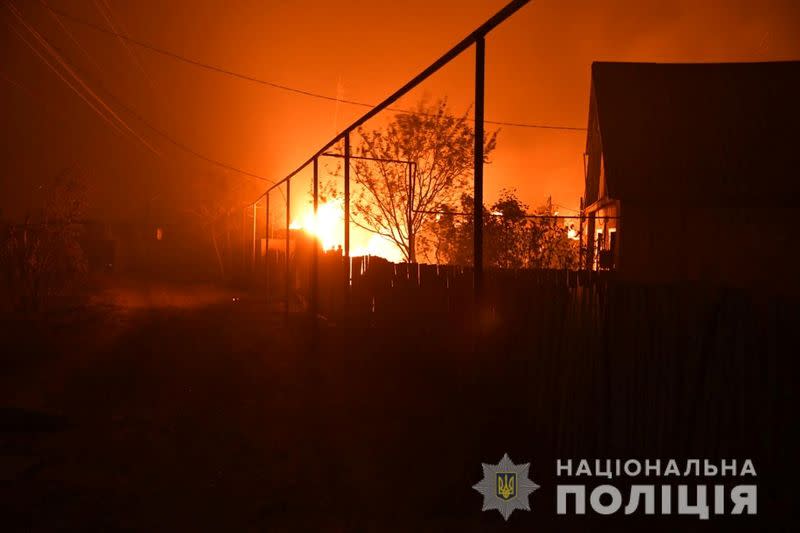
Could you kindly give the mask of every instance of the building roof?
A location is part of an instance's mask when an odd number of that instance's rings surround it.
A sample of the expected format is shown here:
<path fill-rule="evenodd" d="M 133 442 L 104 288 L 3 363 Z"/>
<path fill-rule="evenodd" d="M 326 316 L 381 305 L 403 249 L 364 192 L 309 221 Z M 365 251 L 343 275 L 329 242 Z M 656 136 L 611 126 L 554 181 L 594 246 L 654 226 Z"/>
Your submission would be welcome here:
<path fill-rule="evenodd" d="M 617 63 L 597 62 L 592 65 L 592 82 L 604 160 L 608 196 L 624 201 L 691 206 L 728 206 L 795 207 L 800 201 L 800 68 L 800 61 L 784 62 L 693 64 Z"/>

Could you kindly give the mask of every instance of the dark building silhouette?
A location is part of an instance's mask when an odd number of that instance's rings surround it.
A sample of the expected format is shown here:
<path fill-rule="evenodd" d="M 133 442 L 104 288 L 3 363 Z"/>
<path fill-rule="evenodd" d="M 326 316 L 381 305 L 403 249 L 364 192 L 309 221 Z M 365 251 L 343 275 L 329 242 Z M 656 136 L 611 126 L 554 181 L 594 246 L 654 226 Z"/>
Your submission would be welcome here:
<path fill-rule="evenodd" d="M 795 280 L 800 255 L 796 238 L 800 187 L 798 156 L 800 149 L 800 61 L 783 62 L 703 64 L 593 63 L 585 168 L 583 243 L 587 250 L 584 260 L 588 268 L 616 270 L 619 277 L 636 281 L 701 281 L 738 286 L 765 283 L 799 285 Z"/>

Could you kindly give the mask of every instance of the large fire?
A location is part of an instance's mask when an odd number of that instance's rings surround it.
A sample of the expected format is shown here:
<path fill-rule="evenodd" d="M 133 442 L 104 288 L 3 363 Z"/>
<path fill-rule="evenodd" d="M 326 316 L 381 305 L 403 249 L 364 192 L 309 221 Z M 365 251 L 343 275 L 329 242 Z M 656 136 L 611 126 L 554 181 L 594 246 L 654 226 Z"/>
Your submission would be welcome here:
<path fill-rule="evenodd" d="M 316 217 L 313 212 L 313 207 L 309 206 L 300 217 L 294 219 L 290 225 L 290 229 L 301 230 L 316 237 L 324 250 L 333 250 L 343 246 L 344 238 L 344 210 L 341 200 L 330 200 L 319 204 Z M 381 236 L 358 227 L 351 223 L 350 235 L 351 239 L 350 256 L 363 256 L 368 255 L 382 257 L 390 261 L 397 262 L 403 262 L 403 255 L 394 243 Z"/>

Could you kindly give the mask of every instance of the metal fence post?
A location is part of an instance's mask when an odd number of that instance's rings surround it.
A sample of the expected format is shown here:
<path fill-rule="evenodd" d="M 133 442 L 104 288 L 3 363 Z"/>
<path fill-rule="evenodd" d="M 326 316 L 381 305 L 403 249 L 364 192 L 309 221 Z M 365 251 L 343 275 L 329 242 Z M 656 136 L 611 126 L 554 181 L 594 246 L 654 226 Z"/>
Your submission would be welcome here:
<path fill-rule="evenodd" d="M 474 294 L 476 304 L 480 306 L 483 302 L 484 279 L 483 264 L 483 182 L 484 144 L 484 89 L 485 67 L 485 38 L 482 34 L 476 38 L 475 77 L 475 119 L 474 142 L 474 209 L 473 213 L 474 223 L 474 257 L 473 261 L 474 273 Z"/>
<path fill-rule="evenodd" d="M 319 296 L 318 290 L 319 254 L 319 247 L 321 244 L 318 240 L 319 230 L 318 207 L 319 188 L 318 177 L 318 158 L 313 158 L 313 207 L 315 230 L 317 236 L 312 243 L 313 247 L 312 262 L 311 297 L 311 316 L 313 320 L 316 320 L 319 304 L 318 300 Z"/>
<path fill-rule="evenodd" d="M 407 165 L 408 182 L 407 215 L 408 258 L 408 262 L 411 263 L 414 257 L 414 247 L 413 222 L 412 224 L 413 216 L 413 203 L 414 187 L 412 169 L 412 164 L 410 161 Z"/>
<path fill-rule="evenodd" d="M 580 199 L 580 214 L 579 219 L 578 242 L 579 254 L 578 267 L 579 272 L 584 269 L 583 262 L 583 237 L 584 233 L 583 229 L 584 217 L 584 205 L 583 196 Z"/>
<path fill-rule="evenodd" d="M 346 131 L 344 138 L 344 233 L 345 277 L 345 302 L 349 303 L 351 267 L 350 248 L 350 132 Z"/>
<path fill-rule="evenodd" d="M 265 199 L 265 259 L 264 257 L 265 268 L 264 272 L 265 278 L 265 294 L 268 301 L 270 297 L 269 275 L 270 271 L 269 263 L 270 259 L 269 251 L 270 237 L 270 218 L 269 191 L 264 195 Z"/>
<path fill-rule="evenodd" d="M 257 214 L 258 200 L 253 203 L 252 245 L 251 268 L 252 273 L 255 275 L 256 262 L 257 256 L 256 256 L 257 222 Z"/>
<path fill-rule="evenodd" d="M 290 277 L 290 262 L 289 258 L 290 250 L 290 183 L 290 179 L 286 181 L 286 229 L 285 252 L 285 319 L 288 324 L 289 313 Z"/>

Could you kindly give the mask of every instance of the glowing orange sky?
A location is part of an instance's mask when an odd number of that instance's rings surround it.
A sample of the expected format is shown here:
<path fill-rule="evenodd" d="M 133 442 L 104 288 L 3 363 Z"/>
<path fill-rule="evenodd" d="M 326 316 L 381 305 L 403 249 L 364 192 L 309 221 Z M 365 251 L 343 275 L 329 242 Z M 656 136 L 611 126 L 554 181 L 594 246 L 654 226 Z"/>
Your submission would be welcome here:
<path fill-rule="evenodd" d="M 483 1 L 327 2 L 312 0 L 289 2 L 136 1 L 107 0 L 128 34 L 181 54 L 279 83 L 359 101 L 378 102 L 418 72 L 505 4 L 504 0 Z M 646 61 L 753 61 L 800 58 L 800 7 L 793 1 L 533 1 L 487 38 L 487 119 L 585 127 L 588 110 L 589 66 L 593 60 Z M 279 178 L 304 160 L 338 130 L 364 112 L 364 108 L 304 97 L 202 70 L 133 47 L 144 69 L 140 69 L 116 39 L 65 22 L 96 63 L 90 62 L 35 2 L 17 3 L 29 22 L 62 50 L 68 59 L 100 81 L 154 124 L 202 153 L 259 174 Z M 219 170 L 165 143 L 128 114 L 129 123 L 164 154 L 158 158 L 127 137 L 112 131 L 31 54 L 3 23 L 0 80 L 5 138 L 2 149 L 2 209 L 12 214 L 35 201 L 39 182 L 75 162 L 89 168 L 96 212 L 130 214 L 154 197 L 176 202 L 181 190 Z M 582 158 L 584 133 L 504 127 L 486 176 L 487 197 L 490 201 L 501 187 L 516 187 L 525 201 L 535 206 L 551 193 L 556 203 L 575 208 L 583 188 Z M 461 111 L 472 103 L 472 56 L 471 50 L 398 105 L 408 107 L 423 95 L 449 97 L 454 108 Z M 91 1 L 49 0 L 52 5 L 95 23 L 105 23 Z M 243 177 L 243 198 L 263 190 L 263 185 Z M 13 20 L 3 7 L 4 22 Z"/>

